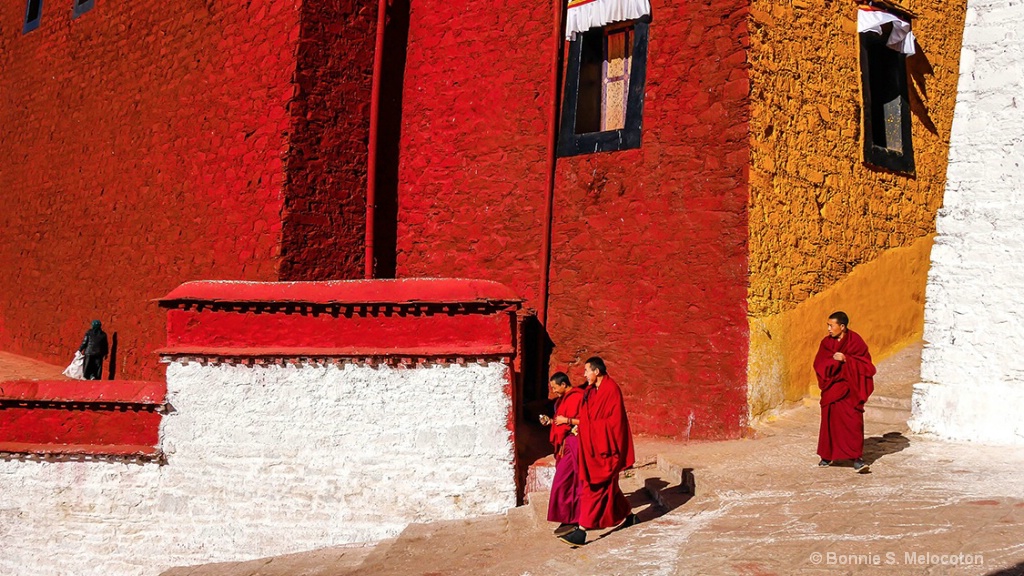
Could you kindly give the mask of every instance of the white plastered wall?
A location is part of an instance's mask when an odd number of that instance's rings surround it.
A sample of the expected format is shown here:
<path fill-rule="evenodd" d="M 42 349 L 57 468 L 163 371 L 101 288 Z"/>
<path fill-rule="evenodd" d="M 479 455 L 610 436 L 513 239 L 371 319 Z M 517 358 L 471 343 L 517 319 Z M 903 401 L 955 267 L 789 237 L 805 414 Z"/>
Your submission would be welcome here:
<path fill-rule="evenodd" d="M 1001 0 L 969 0 L 960 66 L 958 94 L 951 137 L 950 156 L 944 204 L 937 217 L 937 231 L 927 289 L 924 338 L 928 343 L 922 356 L 922 383 L 915 385 L 911 429 L 953 439 L 998 444 L 1024 444 L 1024 363 L 1020 359 L 1024 346 L 1024 132 L 1024 3 Z"/>
<path fill-rule="evenodd" d="M 0 575 L 155 575 L 171 566 L 262 557 L 395 536 L 410 522 L 499 513 L 515 505 L 512 438 L 507 426 L 512 403 L 507 394 L 509 367 L 501 363 L 423 366 L 414 368 L 345 364 L 249 366 L 174 362 L 167 367 L 168 399 L 174 411 L 164 417 L 160 432 L 168 463 L 0 461 Z"/>

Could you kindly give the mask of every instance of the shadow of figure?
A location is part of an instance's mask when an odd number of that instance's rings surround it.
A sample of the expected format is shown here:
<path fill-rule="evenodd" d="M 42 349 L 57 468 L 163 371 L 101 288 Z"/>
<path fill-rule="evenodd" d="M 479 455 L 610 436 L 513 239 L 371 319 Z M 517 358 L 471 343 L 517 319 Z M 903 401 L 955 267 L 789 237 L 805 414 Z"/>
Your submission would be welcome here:
<path fill-rule="evenodd" d="M 902 451 L 910 445 L 910 441 L 900 432 L 888 432 L 879 437 L 877 436 L 865 439 L 864 444 L 863 460 L 868 464 L 872 464 L 884 456 L 896 453 Z"/>
<path fill-rule="evenodd" d="M 114 380 L 116 375 L 117 365 L 118 334 L 115 330 L 111 337 L 111 343 L 109 351 L 108 380 Z"/>
<path fill-rule="evenodd" d="M 988 572 L 985 576 L 1024 576 L 1024 562 L 1017 563 L 1019 564 L 992 572 Z"/>
<path fill-rule="evenodd" d="M 926 76 L 934 76 L 934 69 L 919 43 L 915 38 L 915 54 L 906 58 L 906 67 L 908 78 L 908 95 L 911 112 L 920 120 L 927 130 L 933 134 L 938 135 L 937 127 L 930 117 L 927 105 L 928 95 L 926 81 Z"/>

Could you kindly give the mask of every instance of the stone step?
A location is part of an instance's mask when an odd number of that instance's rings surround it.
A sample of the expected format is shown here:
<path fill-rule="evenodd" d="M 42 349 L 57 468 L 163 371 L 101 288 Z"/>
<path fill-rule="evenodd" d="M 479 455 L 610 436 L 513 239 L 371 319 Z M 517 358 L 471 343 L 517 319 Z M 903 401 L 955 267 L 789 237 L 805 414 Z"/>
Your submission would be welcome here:
<path fill-rule="evenodd" d="M 636 469 L 636 476 L 652 499 L 656 504 L 666 511 L 675 509 L 693 497 L 695 488 L 692 469 L 676 465 L 659 455 L 655 466 L 648 466 Z"/>
<path fill-rule="evenodd" d="M 905 425 L 911 414 L 911 399 L 880 396 L 871 396 L 865 406 L 865 421 L 889 425 Z M 818 398 L 806 398 L 802 400 L 804 406 L 820 409 Z"/>
<path fill-rule="evenodd" d="M 911 402 L 910 398 L 896 398 L 881 396 L 876 397 L 872 396 L 865 406 L 865 420 L 871 422 L 882 424 L 895 425 L 906 425 L 907 421 L 911 415 Z"/>

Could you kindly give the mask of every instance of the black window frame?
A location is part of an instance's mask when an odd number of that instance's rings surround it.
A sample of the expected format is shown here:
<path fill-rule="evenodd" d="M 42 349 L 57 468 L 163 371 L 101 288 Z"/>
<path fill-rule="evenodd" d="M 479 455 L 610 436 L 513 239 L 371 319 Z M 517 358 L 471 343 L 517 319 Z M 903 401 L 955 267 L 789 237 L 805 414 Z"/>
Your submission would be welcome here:
<path fill-rule="evenodd" d="M 645 90 L 650 17 L 646 16 L 636 20 L 608 25 L 601 30 L 611 26 L 633 25 L 633 41 L 626 109 L 625 126 L 621 129 L 576 134 L 575 129 L 579 95 L 580 73 L 584 33 L 577 34 L 576 38 L 570 42 L 566 68 L 566 78 L 558 140 L 557 153 L 559 157 L 564 157 L 603 152 L 609 152 L 639 148 L 641 144 L 643 106 Z"/>
<path fill-rule="evenodd" d="M 43 0 L 27 0 L 26 5 L 25 18 L 23 28 L 23 34 L 26 34 L 37 29 L 41 22 L 43 7 Z M 36 15 L 34 19 L 30 19 L 33 7 L 34 4 L 35 6 Z"/>
<path fill-rule="evenodd" d="M 863 107 L 863 154 L 865 163 L 880 168 L 911 175 L 915 175 L 915 166 L 913 146 L 911 114 L 906 59 L 906 55 L 887 46 L 889 26 L 885 26 L 882 34 L 871 32 L 859 32 L 861 80 Z M 900 140 L 902 150 L 895 150 L 876 143 L 876 129 L 885 118 L 878 118 L 879 111 L 872 98 L 882 88 L 877 85 L 880 77 L 887 73 L 895 82 L 895 88 L 900 101 Z M 895 70 L 884 70 L 880 67 L 895 67 Z"/>
<path fill-rule="evenodd" d="M 82 15 L 91 10 L 94 6 L 96 0 L 72 0 L 73 4 L 73 13 L 72 18 L 77 18 Z"/>

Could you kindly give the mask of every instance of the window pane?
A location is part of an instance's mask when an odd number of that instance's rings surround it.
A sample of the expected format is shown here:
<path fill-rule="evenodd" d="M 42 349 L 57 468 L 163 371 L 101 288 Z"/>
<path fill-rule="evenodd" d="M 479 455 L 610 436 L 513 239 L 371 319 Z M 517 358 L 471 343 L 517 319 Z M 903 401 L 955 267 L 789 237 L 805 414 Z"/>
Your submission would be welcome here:
<path fill-rule="evenodd" d="M 579 134 L 601 131 L 602 101 L 603 49 L 604 31 L 598 27 L 583 34 L 579 76 L 578 97 L 575 132 Z"/>
<path fill-rule="evenodd" d="M 631 31 L 628 27 L 607 32 L 604 66 L 604 86 L 602 103 L 603 104 L 601 130 L 616 130 L 624 128 L 625 123 L 628 88 L 628 76 L 631 58 L 632 44 Z"/>

